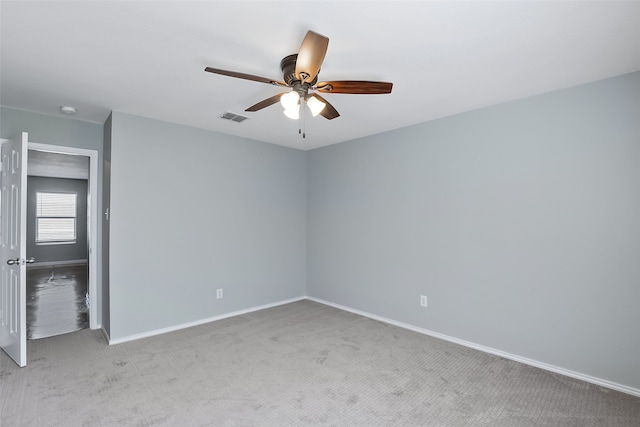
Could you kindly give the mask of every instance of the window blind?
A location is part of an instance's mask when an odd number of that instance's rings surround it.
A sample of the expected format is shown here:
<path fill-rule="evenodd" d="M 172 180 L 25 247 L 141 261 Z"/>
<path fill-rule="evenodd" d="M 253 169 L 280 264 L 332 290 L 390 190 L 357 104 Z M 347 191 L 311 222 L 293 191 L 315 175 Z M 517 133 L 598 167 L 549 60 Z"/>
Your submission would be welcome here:
<path fill-rule="evenodd" d="M 76 213 L 77 193 L 54 193 L 36 192 L 36 242 L 40 243 L 51 242 L 74 242 L 76 239 Z"/>

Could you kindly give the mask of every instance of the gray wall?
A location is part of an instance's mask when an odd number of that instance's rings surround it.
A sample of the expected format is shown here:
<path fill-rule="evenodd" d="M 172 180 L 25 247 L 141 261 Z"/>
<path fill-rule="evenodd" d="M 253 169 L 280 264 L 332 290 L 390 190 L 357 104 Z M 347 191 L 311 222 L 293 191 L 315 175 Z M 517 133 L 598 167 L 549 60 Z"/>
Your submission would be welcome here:
<path fill-rule="evenodd" d="M 103 125 L 61 117 L 46 115 L 0 106 L 0 138 L 10 138 L 24 131 L 29 133 L 29 141 L 47 144 L 57 145 L 96 150 L 102 154 Z"/>
<path fill-rule="evenodd" d="M 29 176 L 27 184 L 27 257 L 35 257 L 36 263 L 72 260 L 88 260 L 87 230 L 87 180 L 52 178 Z M 76 231 L 76 242 L 72 244 L 52 244 L 40 245 L 36 244 L 36 216 L 37 192 L 65 192 L 77 194 Z"/>
<path fill-rule="evenodd" d="M 640 389 L 640 163 L 640 72 L 471 112 L 312 151 L 308 157 L 308 295 L 527 358 Z M 420 294 L 428 296 L 429 308 L 419 307 Z"/>
<path fill-rule="evenodd" d="M 113 111 L 111 122 L 111 186 L 110 247 L 110 335 L 114 340 L 236 311 L 305 295 L 306 261 L 306 154 L 300 151 L 221 134 L 125 114 Z M 224 288 L 224 299 L 216 299 L 216 288 Z"/>
<path fill-rule="evenodd" d="M 26 129 L 32 141 L 97 149 L 104 166 L 112 172 L 111 194 L 98 195 L 101 213 L 111 202 L 111 242 L 105 246 L 112 260 L 102 295 L 106 296 L 99 318 L 114 340 L 306 294 L 475 343 L 640 389 L 640 336 L 636 331 L 640 320 L 640 191 L 640 72 L 442 119 L 305 153 L 235 137 L 114 112 L 106 126 L 0 108 L 0 137 L 8 138 Z M 102 158 L 103 130 L 112 156 Z M 429 308 L 419 308 L 420 294 L 429 296 Z M 224 299 L 215 300 L 216 288 L 225 288 Z"/>
<path fill-rule="evenodd" d="M 10 138 L 24 131 L 29 132 L 29 141 L 48 144 L 95 150 L 98 152 L 98 212 L 102 212 L 102 183 L 103 125 L 61 117 L 46 115 L 4 107 L 0 106 L 0 138 Z M 98 255 L 98 293 L 102 292 L 101 274 L 102 266 L 102 260 Z M 98 241 L 95 246 L 100 249 L 102 238 L 102 229 L 98 226 Z M 98 323 L 101 324 L 103 313 L 100 307 L 97 313 Z"/>

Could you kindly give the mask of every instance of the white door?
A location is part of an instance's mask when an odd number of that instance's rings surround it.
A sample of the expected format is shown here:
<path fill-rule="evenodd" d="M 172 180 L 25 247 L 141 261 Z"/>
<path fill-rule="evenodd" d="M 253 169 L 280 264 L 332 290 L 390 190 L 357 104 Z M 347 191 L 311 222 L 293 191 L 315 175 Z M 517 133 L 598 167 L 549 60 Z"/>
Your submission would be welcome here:
<path fill-rule="evenodd" d="M 26 187 L 28 134 L 24 132 L 1 145 L 2 164 L 1 207 L 0 265 L 2 270 L 0 288 L 0 347 L 20 366 L 26 366 L 26 220 Z"/>

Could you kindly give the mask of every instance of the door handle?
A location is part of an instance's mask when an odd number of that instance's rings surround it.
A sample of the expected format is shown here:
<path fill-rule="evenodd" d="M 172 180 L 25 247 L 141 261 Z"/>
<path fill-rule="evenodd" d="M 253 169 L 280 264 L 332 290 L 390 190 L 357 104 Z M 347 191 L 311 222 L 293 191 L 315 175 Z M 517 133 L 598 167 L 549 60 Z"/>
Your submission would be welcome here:
<path fill-rule="evenodd" d="M 17 259 L 11 259 L 7 260 L 7 264 L 10 265 L 20 265 L 20 258 L 15 258 Z M 30 257 L 25 260 L 26 265 L 27 264 L 30 264 L 35 263 L 35 259 L 34 257 Z"/>

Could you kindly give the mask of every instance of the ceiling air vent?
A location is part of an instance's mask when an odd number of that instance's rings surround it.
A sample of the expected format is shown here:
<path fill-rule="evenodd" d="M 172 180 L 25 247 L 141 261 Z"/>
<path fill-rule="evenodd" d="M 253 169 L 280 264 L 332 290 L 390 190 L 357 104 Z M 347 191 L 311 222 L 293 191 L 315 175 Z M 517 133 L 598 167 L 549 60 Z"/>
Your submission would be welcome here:
<path fill-rule="evenodd" d="M 249 117 L 237 114 L 230 112 L 226 112 L 220 117 L 223 119 L 229 120 L 240 123 L 241 122 L 245 121 Z"/>

